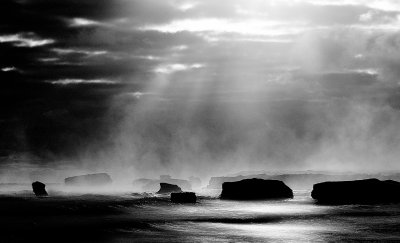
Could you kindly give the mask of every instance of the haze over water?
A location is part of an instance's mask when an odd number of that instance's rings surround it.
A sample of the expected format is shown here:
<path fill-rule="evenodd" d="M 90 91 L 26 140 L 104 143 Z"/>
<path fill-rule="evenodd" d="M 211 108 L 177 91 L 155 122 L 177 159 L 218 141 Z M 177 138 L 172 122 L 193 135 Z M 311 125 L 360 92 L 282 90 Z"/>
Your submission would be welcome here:
<path fill-rule="evenodd" d="M 27 241 L 25 237 L 42 232 L 51 232 L 51 236 L 65 235 L 65 241 L 99 242 L 162 241 L 204 242 L 213 241 L 293 242 L 358 241 L 400 241 L 398 205 L 367 206 L 359 205 L 334 207 L 316 205 L 310 197 L 311 185 L 296 192 L 294 200 L 249 202 L 222 201 L 217 198 L 218 192 L 205 190 L 210 177 L 231 175 L 265 173 L 270 175 L 318 171 L 329 174 L 392 173 L 399 171 L 400 143 L 400 68 L 400 1 L 394 0 L 83 0 L 1 0 L 0 9 L 0 217 L 6 219 L 0 226 L 7 232 L 6 239 L 12 242 Z M 149 189 L 142 195 L 136 180 L 141 178 L 158 179 L 162 174 L 182 179 L 201 179 L 202 183 L 196 190 L 200 198 L 196 205 L 172 205 L 167 198 L 154 196 Z M 107 188 L 97 189 L 83 187 L 71 189 L 64 186 L 64 177 L 100 172 L 110 173 L 114 183 Z M 50 193 L 50 198 L 33 198 L 30 186 L 36 179 L 46 183 Z M 73 238 L 81 233 L 83 238 Z"/>
<path fill-rule="evenodd" d="M 107 171 L 119 178 L 157 177 L 161 174 L 170 174 L 177 177 L 206 177 L 249 170 L 292 171 L 310 170 L 359 171 L 398 170 L 399 145 L 398 52 L 398 24 L 400 5 L 394 0 L 370 1 L 325 0 L 245 1 L 172 0 L 162 1 L 121 0 L 103 1 L 56 1 L 8 0 L 1 3 L 2 27 L 0 31 L 1 130 L 2 179 L 10 172 L 7 168 L 20 170 L 36 168 L 51 177 L 60 172 L 70 174 Z"/>

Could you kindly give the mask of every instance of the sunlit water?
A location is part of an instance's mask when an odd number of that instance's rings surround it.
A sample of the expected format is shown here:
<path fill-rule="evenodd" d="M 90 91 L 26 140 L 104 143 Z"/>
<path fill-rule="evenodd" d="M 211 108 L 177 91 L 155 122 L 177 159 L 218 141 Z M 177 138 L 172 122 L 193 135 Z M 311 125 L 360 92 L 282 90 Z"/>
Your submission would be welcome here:
<path fill-rule="evenodd" d="M 139 230 L 132 229 L 132 236 L 150 240 L 200 242 L 313 242 L 346 241 L 400 241 L 400 205 L 372 206 L 324 206 L 316 205 L 309 196 L 309 192 L 297 192 L 294 200 L 245 202 L 235 201 L 226 201 L 215 199 L 203 199 L 195 205 L 178 205 L 166 203 L 145 204 L 138 208 L 132 208 L 130 213 L 139 220 L 151 222 L 151 229 Z"/>
<path fill-rule="evenodd" d="M 89 195 L 76 197 L 74 206 L 63 204 L 64 196 L 54 199 L 48 198 L 44 200 L 69 207 L 72 213 L 78 207 L 90 207 L 105 200 L 116 202 L 106 206 L 119 210 L 119 214 L 93 214 L 86 216 L 79 213 L 72 215 L 67 214 L 55 219 L 54 215 L 45 216 L 53 219 L 53 224 L 57 224 L 59 219 L 64 224 L 70 220 L 75 225 L 82 225 L 89 228 L 92 223 L 107 222 L 111 224 L 104 231 L 105 237 L 98 238 L 95 242 L 318 242 L 361 241 L 400 242 L 400 205 L 363 206 L 359 205 L 337 206 L 326 206 L 316 205 L 310 197 L 310 192 L 301 192 L 297 191 L 293 200 L 273 201 L 255 201 L 249 202 L 220 200 L 216 198 L 201 197 L 197 204 L 174 204 L 169 202 L 168 198 L 142 198 L 130 195 L 105 197 Z M 96 225 L 95 232 L 100 232 Z M 64 230 L 69 231 L 68 226 Z"/>

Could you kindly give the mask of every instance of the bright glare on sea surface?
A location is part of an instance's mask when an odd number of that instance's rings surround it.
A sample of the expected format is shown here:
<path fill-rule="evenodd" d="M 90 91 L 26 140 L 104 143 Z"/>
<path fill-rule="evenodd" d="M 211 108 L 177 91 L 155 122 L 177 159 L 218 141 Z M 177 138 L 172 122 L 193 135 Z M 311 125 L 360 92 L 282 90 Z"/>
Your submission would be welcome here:
<path fill-rule="evenodd" d="M 215 199 L 206 199 L 195 205 L 176 205 L 166 204 L 160 207 L 161 205 L 143 206 L 142 216 L 150 220 L 163 219 L 153 225 L 161 238 L 164 234 L 168 236 L 162 241 L 209 242 L 310 242 L 365 241 L 400 241 L 400 233 L 397 229 L 400 224 L 400 209 L 399 205 L 373 206 L 362 206 L 358 205 L 348 206 L 317 206 L 309 196 L 309 192 L 297 192 L 293 200 L 275 201 L 242 202 L 234 201 L 223 201 Z"/>
<path fill-rule="evenodd" d="M 1 200 L 0 210 L 3 220 L 1 227 L 8 242 L 19 242 L 34 239 L 36 232 L 41 232 L 47 236 L 40 241 L 51 241 L 56 237 L 63 235 L 57 242 L 190 242 L 346 242 L 377 242 L 400 242 L 400 204 L 373 206 L 354 205 L 340 206 L 323 206 L 315 204 L 308 191 L 296 191 L 294 199 L 273 201 L 228 201 L 207 197 L 200 197 L 197 204 L 171 204 L 168 198 L 153 197 L 147 198 L 137 195 L 100 196 L 94 195 L 63 196 L 41 199 L 30 197 L 23 200 L 17 197 L 11 200 L 12 206 L 5 200 Z"/>

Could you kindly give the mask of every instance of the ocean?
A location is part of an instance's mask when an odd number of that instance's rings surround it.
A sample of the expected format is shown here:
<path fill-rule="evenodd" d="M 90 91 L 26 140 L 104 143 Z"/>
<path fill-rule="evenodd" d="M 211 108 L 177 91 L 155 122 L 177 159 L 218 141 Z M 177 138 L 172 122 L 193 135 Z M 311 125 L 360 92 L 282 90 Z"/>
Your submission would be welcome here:
<path fill-rule="evenodd" d="M 3 194 L 0 198 L 0 242 L 110 242 L 114 243 L 135 242 L 400 242 L 400 204 L 382 205 L 373 206 L 367 205 L 324 206 L 315 204 L 308 191 L 295 191 L 295 199 L 288 200 L 266 201 L 233 201 L 221 200 L 216 197 L 200 196 L 197 204 L 172 204 L 167 197 L 157 197 L 146 194 L 130 194 L 104 195 L 82 194 L 78 195 L 62 194 L 46 198 L 36 198 L 27 193 Z"/>

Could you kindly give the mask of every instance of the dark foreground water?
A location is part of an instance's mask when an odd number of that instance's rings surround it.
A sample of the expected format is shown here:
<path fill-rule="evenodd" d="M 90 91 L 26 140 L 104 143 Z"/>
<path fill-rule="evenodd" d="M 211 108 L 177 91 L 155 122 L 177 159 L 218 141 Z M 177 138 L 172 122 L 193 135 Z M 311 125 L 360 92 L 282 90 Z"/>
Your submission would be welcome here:
<path fill-rule="evenodd" d="M 196 204 L 190 205 L 171 204 L 167 198 L 145 198 L 139 195 L 100 196 L 92 195 L 62 195 L 41 199 L 26 195 L 0 196 L 0 242 L 141 242 L 344 242 L 366 242 L 400 242 L 400 205 L 365 206 L 361 205 L 343 206 L 317 206 L 309 196 L 309 192 L 296 192 L 294 200 L 249 202 L 227 201 L 204 197 Z"/>

